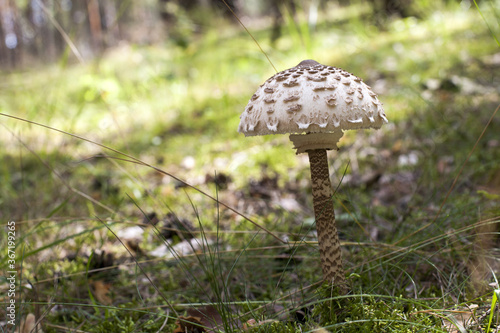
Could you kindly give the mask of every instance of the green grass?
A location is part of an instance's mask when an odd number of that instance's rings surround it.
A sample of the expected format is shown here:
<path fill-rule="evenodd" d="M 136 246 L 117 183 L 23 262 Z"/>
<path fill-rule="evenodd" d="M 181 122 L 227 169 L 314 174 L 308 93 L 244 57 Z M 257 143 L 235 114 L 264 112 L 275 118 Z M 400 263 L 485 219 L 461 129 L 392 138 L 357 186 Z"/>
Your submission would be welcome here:
<path fill-rule="evenodd" d="M 335 206 L 347 273 L 353 290 L 345 299 L 320 284 L 321 275 L 315 233 L 307 157 L 295 155 L 287 136 L 245 138 L 236 132 L 241 112 L 258 85 L 275 72 L 246 32 L 229 24 L 208 24 L 203 35 L 187 35 L 190 44 L 185 48 L 174 41 L 148 47 L 123 46 L 88 64 L 53 65 L 23 72 L 4 73 L 0 98 L 0 112 L 80 136 L 104 146 L 21 120 L 1 116 L 0 215 L 3 221 L 17 221 L 17 261 L 23 265 L 18 319 L 32 312 L 43 316 L 44 332 L 57 332 L 62 327 L 88 332 L 152 332 L 172 329 L 195 311 L 216 312 L 215 321 L 228 332 L 244 325 L 256 332 L 314 332 L 322 328 L 335 332 L 449 332 L 498 328 L 499 315 L 494 283 L 498 277 L 500 214 L 497 195 L 500 190 L 499 117 L 494 118 L 459 175 L 459 171 L 500 101 L 498 65 L 488 60 L 499 51 L 489 29 L 498 34 L 490 13 L 483 9 L 489 28 L 475 9 L 466 10 L 452 6 L 439 8 L 421 7 L 422 18 L 392 19 L 381 28 L 365 7 L 346 7 L 322 18 L 314 29 L 304 24 L 305 12 L 285 16 L 284 36 L 271 45 L 268 28 L 249 27 L 278 70 L 288 69 L 307 57 L 342 68 L 362 77 L 378 93 L 391 123 L 380 130 L 345 134 L 338 152 L 328 153 L 335 192 Z M 108 284 L 111 304 L 104 304 L 93 286 L 96 280 Z M 167 220 L 193 227 L 170 236 Z M 246 217 L 290 243 L 284 244 L 248 221 Z M 155 226 L 148 225 L 145 215 L 155 212 L 161 221 Z M 119 233 L 140 225 L 132 241 Z M 195 240 L 183 254 L 177 246 L 193 236 Z M 172 250 L 159 258 L 152 254 L 162 247 Z M 3 270 L 8 256 L 5 250 L 0 255 Z M 379 175 L 372 181 L 362 179 L 367 173 Z M 234 208 L 235 212 L 216 202 L 213 197 Z M 223 176 L 218 187 L 212 179 Z M 183 180 L 197 188 L 183 187 Z M 292 210 L 285 200 L 293 200 Z"/>

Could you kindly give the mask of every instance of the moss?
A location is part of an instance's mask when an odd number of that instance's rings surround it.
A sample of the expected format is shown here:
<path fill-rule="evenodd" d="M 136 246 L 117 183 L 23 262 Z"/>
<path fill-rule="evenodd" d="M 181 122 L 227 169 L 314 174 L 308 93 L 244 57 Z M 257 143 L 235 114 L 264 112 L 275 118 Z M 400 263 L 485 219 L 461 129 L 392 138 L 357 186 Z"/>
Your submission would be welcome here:
<path fill-rule="evenodd" d="M 254 333 L 289 333 L 302 332 L 299 325 L 293 322 L 281 322 L 275 321 L 277 322 L 273 322 L 261 324 L 248 330 L 247 332 Z"/>
<path fill-rule="evenodd" d="M 370 332 L 374 333 L 381 332 L 418 332 L 432 330 L 440 325 L 435 318 L 427 314 L 418 312 L 420 309 L 416 306 L 414 300 L 407 300 L 400 298 L 379 298 L 369 295 L 358 295 L 338 296 L 336 292 L 327 285 L 323 285 L 317 292 L 321 299 L 314 308 L 313 315 L 317 317 L 321 326 L 334 332 Z"/>
<path fill-rule="evenodd" d="M 165 320 L 165 314 L 162 310 L 155 312 L 148 313 L 144 311 L 131 311 L 127 309 L 136 308 L 138 304 L 129 303 L 120 305 L 118 308 L 112 308 L 100 309 L 95 312 L 91 310 L 87 313 L 82 311 L 77 312 L 63 318 L 49 318 L 49 320 L 66 321 L 84 331 L 91 332 L 108 333 L 139 332 L 156 332 L 161 328 Z M 165 331 L 170 331 L 167 327 L 175 327 L 173 318 L 164 327 Z M 101 317 L 99 321 L 97 317 Z"/>

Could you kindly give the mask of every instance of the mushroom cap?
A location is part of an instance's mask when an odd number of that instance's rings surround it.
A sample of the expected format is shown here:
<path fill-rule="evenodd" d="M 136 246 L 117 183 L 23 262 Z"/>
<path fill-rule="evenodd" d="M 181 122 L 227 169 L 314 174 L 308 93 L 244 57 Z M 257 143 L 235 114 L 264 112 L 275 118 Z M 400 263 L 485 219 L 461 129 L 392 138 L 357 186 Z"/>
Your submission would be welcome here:
<path fill-rule="evenodd" d="M 274 134 L 328 133 L 351 129 L 380 128 L 383 124 L 388 122 L 382 106 L 375 93 L 361 79 L 346 71 L 339 68 L 323 65 L 313 60 L 304 60 L 296 66 L 278 73 L 274 75 L 262 84 L 250 100 L 241 116 L 238 131 L 246 136 Z"/>

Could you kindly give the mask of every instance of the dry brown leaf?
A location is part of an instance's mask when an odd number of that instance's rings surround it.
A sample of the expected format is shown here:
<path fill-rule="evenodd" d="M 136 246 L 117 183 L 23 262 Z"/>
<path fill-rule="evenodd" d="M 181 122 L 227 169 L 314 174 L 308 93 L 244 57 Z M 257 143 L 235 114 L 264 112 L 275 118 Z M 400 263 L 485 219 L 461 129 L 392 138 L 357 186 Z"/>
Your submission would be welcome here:
<path fill-rule="evenodd" d="M 245 323 L 243 325 L 243 331 L 245 331 L 245 332 L 252 328 L 256 327 L 259 323 L 254 319 L 250 319 Z"/>
<path fill-rule="evenodd" d="M 396 140 L 392 147 L 392 152 L 396 153 L 401 151 L 402 149 L 403 144 L 402 140 Z"/>
<path fill-rule="evenodd" d="M 37 329 L 35 329 L 36 319 L 34 314 L 30 313 L 26 316 L 27 317 L 22 319 L 18 329 L 16 329 L 16 333 L 43 333 L 43 331 L 40 324 L 38 325 Z"/>
<path fill-rule="evenodd" d="M 251 319 L 244 323 L 243 326 L 243 331 L 246 332 L 253 328 L 264 325 L 269 323 L 278 322 L 278 321 L 273 319 L 269 319 L 261 321 L 256 321 L 255 319 Z"/>
<path fill-rule="evenodd" d="M 93 293 L 94 297 L 102 304 L 105 305 L 111 305 L 112 303 L 112 299 L 107 295 L 110 291 L 111 287 L 111 283 L 106 283 L 102 281 L 98 280 L 96 281 L 91 282 L 91 285 L 93 289 Z"/>
<path fill-rule="evenodd" d="M 199 308 L 187 309 L 187 317 L 180 316 L 176 323 L 178 325 L 174 332 L 175 333 L 183 333 L 187 332 L 192 333 L 199 333 L 203 332 L 212 333 L 223 331 L 224 327 L 223 325 L 224 321 L 218 311 L 213 305 Z M 238 320 L 230 322 L 235 329 L 241 327 L 241 324 Z"/>
<path fill-rule="evenodd" d="M 197 317 L 187 316 L 189 317 L 180 316 L 176 322 L 177 326 L 173 332 L 174 333 L 199 333 L 206 332 L 206 330 L 202 327 L 203 325 L 201 321 L 201 317 Z"/>

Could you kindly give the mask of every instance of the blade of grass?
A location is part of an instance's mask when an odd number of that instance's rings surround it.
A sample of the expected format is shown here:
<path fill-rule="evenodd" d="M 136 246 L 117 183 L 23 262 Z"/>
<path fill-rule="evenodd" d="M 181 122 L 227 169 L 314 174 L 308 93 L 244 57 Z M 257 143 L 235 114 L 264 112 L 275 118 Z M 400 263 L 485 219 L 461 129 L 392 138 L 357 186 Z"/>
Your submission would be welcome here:
<path fill-rule="evenodd" d="M 487 330 L 486 328 L 486 333 L 489 333 L 491 328 L 491 325 L 493 320 L 494 310 L 498 301 L 498 300 L 500 297 L 500 289 L 496 289 L 498 290 L 494 290 L 493 294 L 492 301 L 488 323 Z"/>
<path fill-rule="evenodd" d="M 476 0 L 473 0 L 476 7 L 480 15 L 487 26 L 492 36 L 498 45 L 499 46 L 500 46 L 500 42 L 497 38 L 494 32 L 486 19 L 483 14 Z"/>
<path fill-rule="evenodd" d="M 93 306 L 97 305 L 97 302 L 94 297 L 92 293 L 88 277 L 88 274 L 91 262 L 94 255 L 94 252 L 92 251 L 87 261 L 87 264 L 85 268 L 85 278 L 87 282 L 87 290 L 90 301 Z M 95 311 L 95 315 L 99 316 L 100 314 L 99 307 L 93 307 L 94 311 Z"/>
<path fill-rule="evenodd" d="M 57 206 L 50 212 L 49 213 L 46 218 L 49 219 L 61 209 L 69 202 L 69 198 L 66 198 L 64 201 Z"/>

